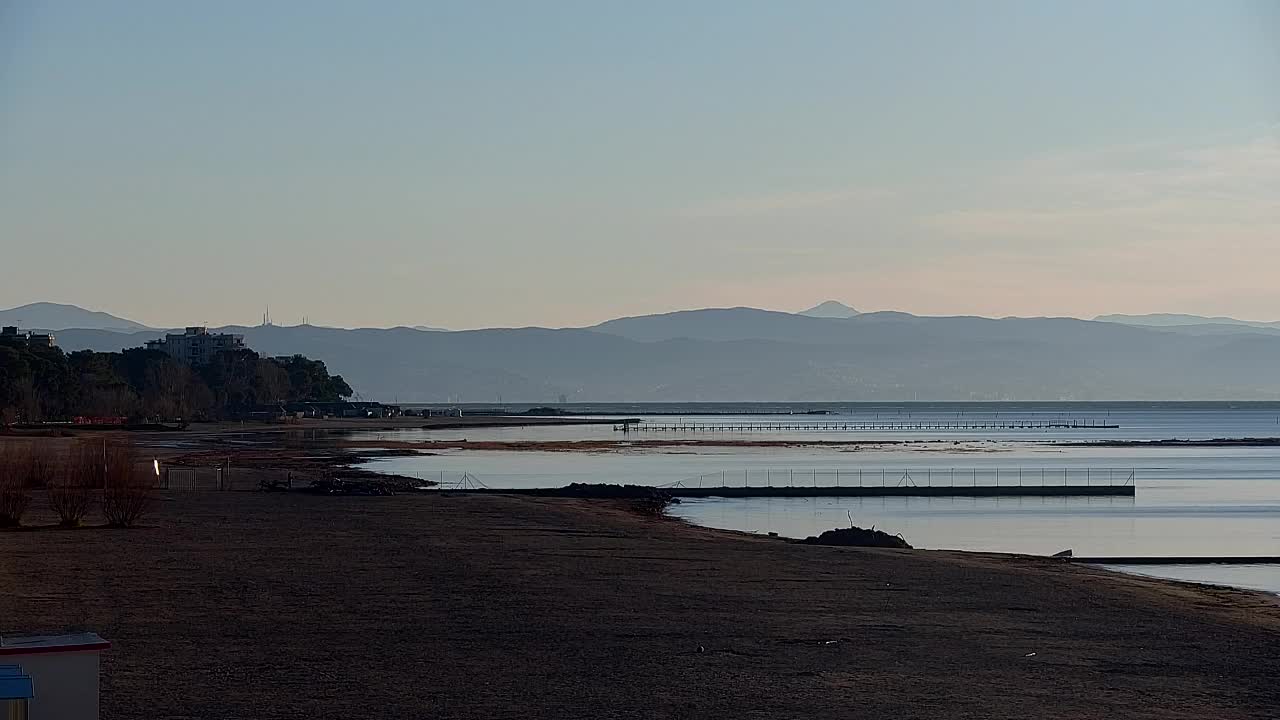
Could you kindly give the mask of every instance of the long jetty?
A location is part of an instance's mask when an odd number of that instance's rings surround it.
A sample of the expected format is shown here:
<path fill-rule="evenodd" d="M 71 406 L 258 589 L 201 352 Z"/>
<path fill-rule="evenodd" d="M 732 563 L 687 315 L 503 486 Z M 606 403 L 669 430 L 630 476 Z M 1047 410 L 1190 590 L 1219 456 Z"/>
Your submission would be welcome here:
<path fill-rule="evenodd" d="M 1090 430 L 1119 429 L 1119 425 L 1103 421 L 1085 420 L 988 420 L 970 421 L 954 420 L 892 421 L 866 420 L 861 421 L 811 422 L 737 422 L 655 423 L 625 421 L 614 424 L 614 430 L 622 432 L 715 432 L 833 432 L 888 431 L 900 432 L 929 431 L 1035 430 L 1065 429 L 1074 430 Z"/>

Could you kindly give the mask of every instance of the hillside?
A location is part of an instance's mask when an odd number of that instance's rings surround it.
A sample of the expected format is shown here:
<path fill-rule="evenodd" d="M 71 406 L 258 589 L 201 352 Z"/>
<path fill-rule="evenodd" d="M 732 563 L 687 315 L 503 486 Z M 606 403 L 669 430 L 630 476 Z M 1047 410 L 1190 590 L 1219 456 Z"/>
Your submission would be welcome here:
<path fill-rule="evenodd" d="M 0 325 L 17 326 L 25 330 L 48 330 L 57 331 L 72 328 L 112 330 L 117 331 L 133 331 L 149 329 L 146 325 L 103 312 L 87 310 L 79 306 L 45 302 L 36 302 L 5 310 L 0 310 Z"/>

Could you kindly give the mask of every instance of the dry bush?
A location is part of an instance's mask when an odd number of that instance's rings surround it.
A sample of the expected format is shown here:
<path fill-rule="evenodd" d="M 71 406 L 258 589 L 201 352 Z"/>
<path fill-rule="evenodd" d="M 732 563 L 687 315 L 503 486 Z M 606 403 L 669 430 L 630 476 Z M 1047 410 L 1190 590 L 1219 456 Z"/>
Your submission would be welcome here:
<path fill-rule="evenodd" d="M 130 443 L 117 443 L 107 448 L 103 471 L 103 513 L 110 527 L 133 527 L 140 518 L 154 507 L 157 501 L 157 495 L 154 479 L 149 473 L 139 471 L 137 464 L 137 454 Z"/>
<path fill-rule="evenodd" d="M 42 488 L 55 479 L 59 468 L 57 453 L 55 449 L 45 444 L 38 443 L 31 445 L 25 457 L 25 488 L 30 489 Z"/>
<path fill-rule="evenodd" d="M 59 517 L 61 526 L 78 527 L 91 508 L 94 490 L 104 486 L 104 468 L 110 454 L 109 446 L 104 442 L 82 441 L 75 443 L 71 448 L 61 473 L 47 482 L 46 487 L 49 504 Z"/>
<path fill-rule="evenodd" d="M 32 500 L 32 489 L 46 486 L 54 476 L 56 468 L 54 452 L 47 445 L 36 442 L 22 445 L 8 444 L 0 446 L 0 527 L 14 527 L 20 525 L 22 517 Z"/>
<path fill-rule="evenodd" d="M 27 484 L 26 457 L 29 453 L 28 448 L 20 448 L 13 444 L 0 445 L 0 527 L 14 527 L 20 525 L 21 519 L 32 499 Z"/>

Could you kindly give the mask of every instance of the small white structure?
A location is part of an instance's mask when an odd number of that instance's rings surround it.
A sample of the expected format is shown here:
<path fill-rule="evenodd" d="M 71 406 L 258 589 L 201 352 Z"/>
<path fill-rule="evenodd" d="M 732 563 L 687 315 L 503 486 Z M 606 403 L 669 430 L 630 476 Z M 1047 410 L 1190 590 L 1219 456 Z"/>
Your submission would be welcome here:
<path fill-rule="evenodd" d="M 34 720 L 96 720 L 99 716 L 99 654 L 110 647 L 110 643 L 93 632 L 51 636 L 0 636 L 0 665 L 18 666 L 22 675 L 29 676 L 33 691 L 29 704 L 29 719 Z"/>

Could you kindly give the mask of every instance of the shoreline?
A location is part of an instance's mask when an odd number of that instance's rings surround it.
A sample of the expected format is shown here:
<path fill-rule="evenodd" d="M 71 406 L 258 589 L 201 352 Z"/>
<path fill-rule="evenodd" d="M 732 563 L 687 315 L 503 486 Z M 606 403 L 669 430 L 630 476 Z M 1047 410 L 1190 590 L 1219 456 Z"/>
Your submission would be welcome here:
<path fill-rule="evenodd" d="M 1263 717 L 1279 704 L 1280 599 L 1266 594 L 1159 580 L 1026 556 L 805 546 L 772 538 L 635 515 L 616 502 L 503 496 L 342 498 L 231 492 L 171 493 L 144 529 L 0 533 L 3 628 L 86 625 L 114 643 L 103 659 L 103 716 L 202 716 L 215 706 L 221 714 L 274 718 L 343 714 L 365 717 L 603 717 L 628 707 L 652 716 L 845 718 L 853 706 L 861 717 Z M 91 544 L 96 561 L 82 561 Z"/>
<path fill-rule="evenodd" d="M 1183 591 L 1205 591 L 1232 604 L 1238 603 L 1239 609 L 1274 611 L 1278 630 L 1280 630 L 1280 592 L 1218 583 L 1193 581 L 1114 569 L 1094 559 L 1086 558 L 1066 558 L 1018 552 L 924 548 L 917 547 L 908 552 L 929 553 L 961 559 L 977 559 L 1018 564 L 1027 563 L 1049 567 L 1056 565 L 1069 566 L 1091 577 L 1101 574 L 1111 579 L 1123 582 L 1135 579 L 1151 581 L 1151 585 L 1143 584 L 1143 588 L 1161 595 L 1183 598 Z M 662 520 L 676 523 L 696 532 L 705 532 L 731 539 L 747 539 L 796 544 L 803 538 L 701 525 L 685 517 L 668 513 L 663 515 Z M 845 547 L 840 549 L 862 552 L 873 552 L 878 550 L 870 548 Z M 1142 567 L 1156 567 L 1159 563 L 1147 563 Z"/>

